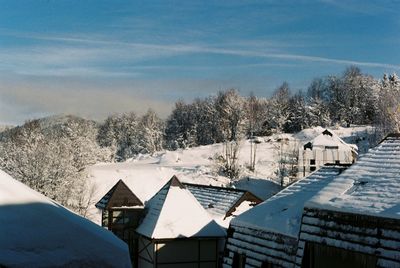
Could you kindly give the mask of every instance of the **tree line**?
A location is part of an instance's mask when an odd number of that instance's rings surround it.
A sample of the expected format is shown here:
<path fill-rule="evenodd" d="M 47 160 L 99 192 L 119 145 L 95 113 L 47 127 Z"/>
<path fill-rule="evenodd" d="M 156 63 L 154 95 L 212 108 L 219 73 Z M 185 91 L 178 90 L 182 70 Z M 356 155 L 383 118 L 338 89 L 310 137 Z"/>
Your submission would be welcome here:
<path fill-rule="evenodd" d="M 112 115 L 100 123 L 74 116 L 58 117 L 30 120 L 21 126 L 9 129 L 0 133 L 0 168 L 32 188 L 79 212 L 84 215 L 91 199 L 86 199 L 94 189 L 87 184 L 85 168 L 95 163 L 102 162 L 124 161 L 139 154 L 152 154 L 163 149 L 174 150 L 181 148 L 224 142 L 225 154 L 222 170 L 226 175 L 232 177 L 236 176 L 237 143 L 240 139 L 285 132 L 293 133 L 308 127 L 357 124 L 375 124 L 382 133 L 400 130 L 400 80 L 395 74 L 385 75 L 378 80 L 354 67 L 349 67 L 340 75 L 314 79 L 306 90 L 294 92 L 285 81 L 276 89 L 270 98 L 263 98 L 253 95 L 243 96 L 236 90 L 232 89 L 221 91 L 214 95 L 187 103 L 181 100 L 177 101 L 169 117 L 164 121 L 151 109 L 141 117 L 132 112 Z"/>

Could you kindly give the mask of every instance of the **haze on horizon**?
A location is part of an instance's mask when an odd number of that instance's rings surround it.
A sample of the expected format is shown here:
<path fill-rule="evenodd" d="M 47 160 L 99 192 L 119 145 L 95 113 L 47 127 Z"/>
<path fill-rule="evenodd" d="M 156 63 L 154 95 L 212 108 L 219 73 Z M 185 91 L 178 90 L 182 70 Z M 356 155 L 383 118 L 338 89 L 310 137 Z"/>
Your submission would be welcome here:
<path fill-rule="evenodd" d="M 101 119 L 112 113 L 130 111 L 141 113 L 152 107 L 164 118 L 178 99 L 188 100 L 209 95 L 222 89 L 237 88 L 243 96 L 253 93 L 259 96 L 268 96 L 282 81 L 287 81 L 294 90 L 305 89 L 313 78 L 333 74 L 339 74 L 349 65 L 359 66 L 364 72 L 379 78 L 385 73 L 400 72 L 400 55 L 399 51 L 400 1 L 345 1 L 333 0 L 299 1 L 196 1 L 91 1 L 18 0 L 14 1 L 1 1 L 0 20 L 0 124 L 19 124 L 28 119 L 48 115 L 70 113 L 94 119 Z"/>

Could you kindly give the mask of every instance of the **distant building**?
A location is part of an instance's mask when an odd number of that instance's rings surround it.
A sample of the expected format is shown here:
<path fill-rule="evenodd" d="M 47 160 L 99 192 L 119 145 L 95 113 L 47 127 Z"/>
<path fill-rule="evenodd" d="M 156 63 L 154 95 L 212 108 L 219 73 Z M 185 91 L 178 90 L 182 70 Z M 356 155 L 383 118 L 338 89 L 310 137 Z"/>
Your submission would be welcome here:
<path fill-rule="evenodd" d="M 331 167 L 323 167 L 309 176 L 294 183 L 264 202 L 238 216 L 232 220 L 228 231 L 228 235 L 223 263 L 223 267 L 290 267 L 294 266 L 297 251 L 298 237 L 304 205 L 307 201 L 330 182 L 347 167 L 333 166 Z"/>
<path fill-rule="evenodd" d="M 376 148 L 372 149 L 353 165 L 330 183 L 319 193 L 306 203 L 301 225 L 300 240 L 297 252 L 296 267 L 348 267 L 352 268 L 371 267 L 400 267 L 400 134 L 393 134 L 386 137 Z"/>
<path fill-rule="evenodd" d="M 226 235 L 225 230 L 213 220 L 189 190 L 174 176 L 146 205 L 146 213 L 142 222 L 136 231 L 139 235 L 139 244 L 138 267 L 218 267 L 219 259 L 223 250 L 223 245 Z"/>
<path fill-rule="evenodd" d="M 298 166 L 298 173 L 297 177 L 301 178 L 306 176 L 312 172 L 327 164 L 336 165 L 351 164 L 355 162 L 357 157 L 357 146 L 355 145 L 345 143 L 343 140 L 331 131 L 326 129 L 322 133 L 299 149 Z"/>

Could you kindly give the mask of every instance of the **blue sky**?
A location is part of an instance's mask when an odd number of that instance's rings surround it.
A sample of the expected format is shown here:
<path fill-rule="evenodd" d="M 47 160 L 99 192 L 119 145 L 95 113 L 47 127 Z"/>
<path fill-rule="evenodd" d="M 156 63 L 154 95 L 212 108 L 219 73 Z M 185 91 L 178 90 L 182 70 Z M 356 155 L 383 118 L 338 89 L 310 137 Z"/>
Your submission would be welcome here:
<path fill-rule="evenodd" d="M 165 118 L 177 99 L 191 100 L 196 97 L 203 97 L 222 89 L 237 88 L 244 96 L 253 92 L 259 96 L 269 96 L 274 89 L 285 80 L 294 90 L 305 89 L 313 78 L 330 74 L 340 74 L 348 65 L 357 65 L 365 72 L 379 78 L 384 73 L 400 72 L 400 1 L 345 1 L 331 0 L 309 1 L 245 1 L 118 1 L 84 0 L 80 1 L 42 0 L 0 0 L 0 123 L 17 124 L 27 119 L 53 114 L 72 113 L 91 118 L 101 119 L 111 113 L 129 111 L 144 112 L 151 106 Z"/>

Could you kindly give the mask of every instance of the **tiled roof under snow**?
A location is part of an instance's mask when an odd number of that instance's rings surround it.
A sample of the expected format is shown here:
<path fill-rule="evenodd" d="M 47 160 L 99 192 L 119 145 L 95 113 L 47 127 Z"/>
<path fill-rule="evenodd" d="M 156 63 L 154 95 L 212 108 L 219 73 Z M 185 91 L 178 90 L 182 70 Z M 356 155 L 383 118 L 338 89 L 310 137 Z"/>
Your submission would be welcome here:
<path fill-rule="evenodd" d="M 185 183 L 184 184 L 196 198 L 199 202 L 206 210 L 211 209 L 215 213 L 219 214 L 223 216 L 227 213 L 246 192 L 247 191 L 229 188 L 199 185 L 195 184 Z"/>
<path fill-rule="evenodd" d="M 210 216 L 189 190 L 174 176 L 171 180 L 167 182 L 156 195 L 151 198 L 146 205 L 147 212 L 142 222 L 136 231 L 144 236 L 155 239 L 165 239 L 191 237 L 224 237 L 226 233 Z"/>
<path fill-rule="evenodd" d="M 400 218 L 400 135 L 389 135 L 384 141 L 364 155 L 353 165 L 330 183 L 317 195 L 310 200 L 306 205 L 308 207 L 314 207 L 356 213 L 379 215 L 385 217 Z"/>
<path fill-rule="evenodd" d="M 345 167 L 333 166 L 324 166 L 317 171 L 289 186 L 272 197 L 262 203 L 238 216 L 231 221 L 232 225 L 252 228 L 255 229 L 260 229 L 271 232 L 276 232 L 297 238 L 300 229 L 301 217 L 303 212 L 304 204 L 318 192 L 323 188 L 345 169 Z"/>

